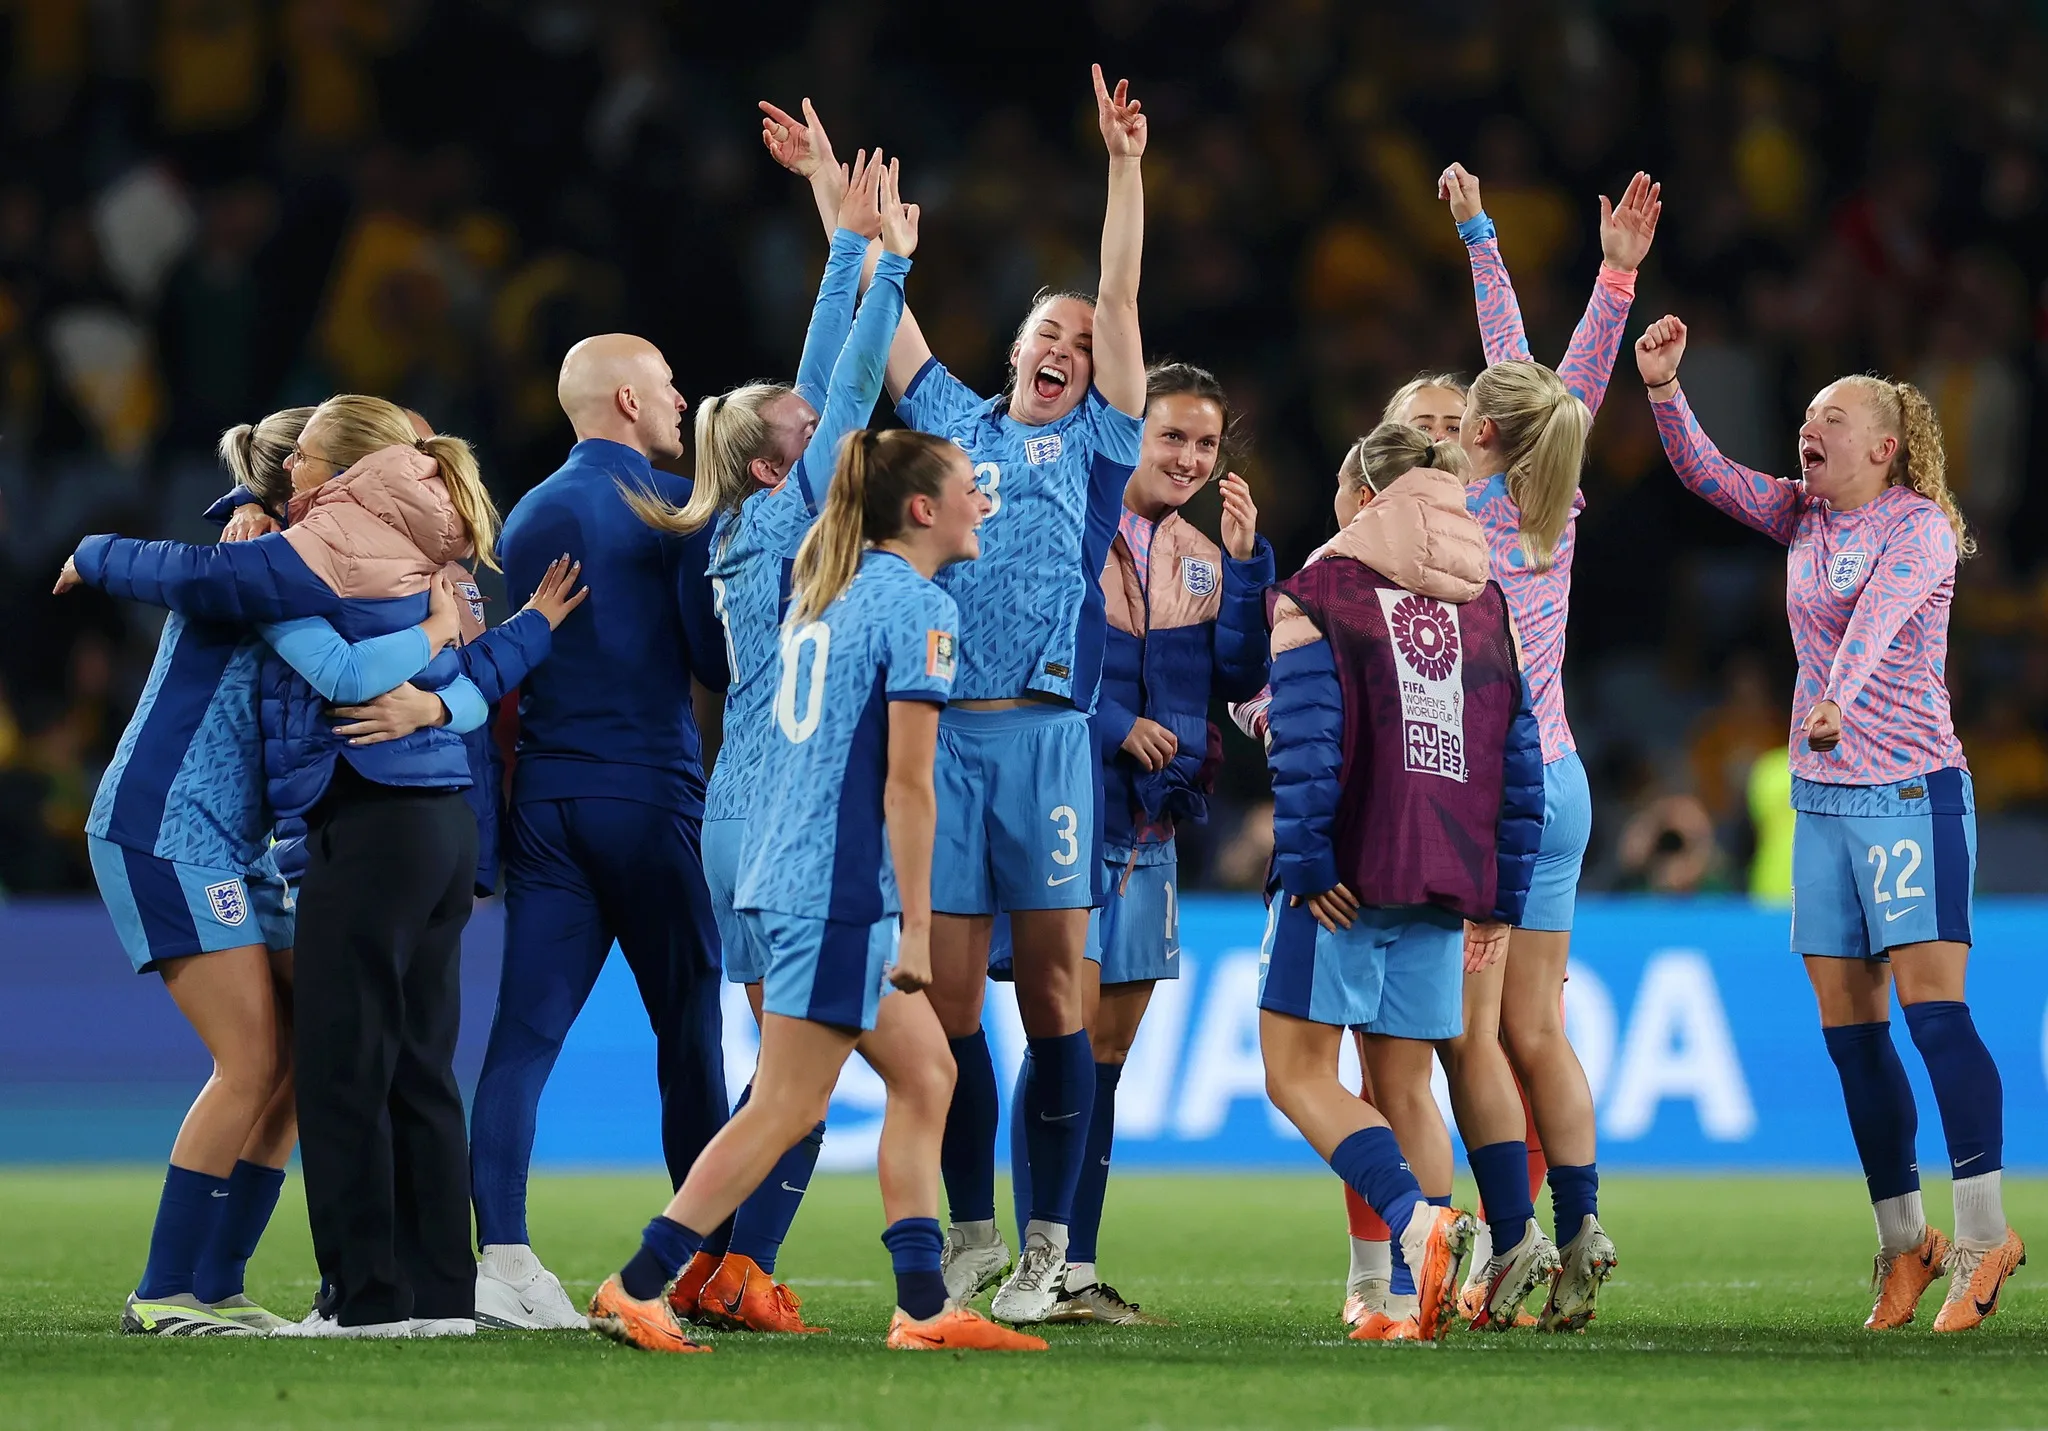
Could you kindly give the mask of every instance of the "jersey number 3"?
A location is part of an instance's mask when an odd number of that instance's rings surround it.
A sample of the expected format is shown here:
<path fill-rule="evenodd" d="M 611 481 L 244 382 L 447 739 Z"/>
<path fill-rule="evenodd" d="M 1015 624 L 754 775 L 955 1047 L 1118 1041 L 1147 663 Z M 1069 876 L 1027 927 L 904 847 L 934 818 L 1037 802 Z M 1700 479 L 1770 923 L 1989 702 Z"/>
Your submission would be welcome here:
<path fill-rule="evenodd" d="M 793 630 L 785 628 L 781 641 L 781 675 L 774 706 L 776 720 L 784 735 L 793 743 L 803 743 L 814 734 L 821 720 L 830 643 L 830 628 L 822 621 L 815 621 Z M 811 653 L 809 677 L 799 711 L 799 679 L 807 649 Z"/>

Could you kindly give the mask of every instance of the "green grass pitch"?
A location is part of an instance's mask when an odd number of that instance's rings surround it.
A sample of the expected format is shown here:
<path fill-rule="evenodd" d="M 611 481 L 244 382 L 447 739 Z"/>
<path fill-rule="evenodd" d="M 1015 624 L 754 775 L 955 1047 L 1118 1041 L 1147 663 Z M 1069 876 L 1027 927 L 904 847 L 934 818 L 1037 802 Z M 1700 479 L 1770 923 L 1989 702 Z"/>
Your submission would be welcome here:
<path fill-rule="evenodd" d="M 1009 1357 L 886 1353 L 879 1344 L 892 1299 L 873 1179 L 820 1176 L 780 1264 L 829 1336 L 799 1339 L 718 1335 L 715 1356 L 668 1358 L 630 1352 L 583 1333 L 483 1334 L 472 1342 L 334 1343 L 154 1340 L 118 1334 L 118 1311 L 139 1267 L 154 1206 L 156 1173 L 67 1170 L 0 1172 L 0 1426 L 383 1427 L 736 1425 L 1001 1426 L 2000 1427 L 2048 1424 L 2048 1264 L 2021 1270 L 1996 1317 L 1975 1334 L 1937 1339 L 1929 1333 L 1939 1282 L 1913 1328 L 1879 1338 L 1860 1331 L 1873 1233 L 1858 1179 L 1615 1177 L 1603 1186 L 1603 1209 L 1622 1256 L 1598 1321 L 1583 1338 L 1455 1333 L 1438 1346 L 1351 1345 L 1337 1322 L 1346 1247 L 1337 1187 L 1329 1177 L 1117 1176 L 1103 1234 L 1103 1274 L 1174 1325 L 1154 1328 L 1051 1328 L 1049 1355 Z M 537 1246 L 579 1297 L 624 1259 L 664 1195 L 658 1175 L 536 1178 L 532 1222 Z M 315 1285 L 296 1177 L 251 1274 L 251 1292 L 280 1313 L 302 1314 Z M 2048 1182 L 2017 1178 L 2006 1191 L 2014 1223 L 2048 1238 Z M 1947 1185 L 1929 1186 L 1928 1206 L 1946 1221 Z"/>

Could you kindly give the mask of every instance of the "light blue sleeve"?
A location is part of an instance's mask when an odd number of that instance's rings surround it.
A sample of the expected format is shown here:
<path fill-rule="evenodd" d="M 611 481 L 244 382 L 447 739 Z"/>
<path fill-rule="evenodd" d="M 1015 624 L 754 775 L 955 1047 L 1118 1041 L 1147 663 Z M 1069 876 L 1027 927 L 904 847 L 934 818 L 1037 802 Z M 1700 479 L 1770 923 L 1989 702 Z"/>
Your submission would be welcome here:
<path fill-rule="evenodd" d="M 897 405 L 897 414 L 906 425 L 934 435 L 950 437 L 956 425 L 972 418 L 983 405 L 983 399 L 950 373 L 937 358 L 928 359 L 911 381 Z"/>
<path fill-rule="evenodd" d="M 351 645 L 323 617 L 308 617 L 258 626 L 266 642 L 325 699 L 346 706 L 375 698 L 408 681 L 428 664 L 433 653 L 423 629 L 416 626 Z"/>
<path fill-rule="evenodd" d="M 853 318 L 860 271 L 864 263 L 868 241 L 855 232 L 841 228 L 834 232 L 799 362 L 796 391 L 815 408 L 822 409 L 833 364 L 844 346 Z"/>
<path fill-rule="evenodd" d="M 889 352 L 905 306 L 904 281 L 911 264 L 907 257 L 883 252 L 846 343 L 837 355 L 815 433 L 792 477 L 801 487 L 812 516 L 823 509 L 842 440 L 850 433 L 866 426 L 881 392 Z"/>
<path fill-rule="evenodd" d="M 459 734 L 466 734 L 483 726 L 489 718 L 490 709 L 477 686 L 467 676 L 458 676 L 437 693 L 450 715 L 447 729 Z"/>

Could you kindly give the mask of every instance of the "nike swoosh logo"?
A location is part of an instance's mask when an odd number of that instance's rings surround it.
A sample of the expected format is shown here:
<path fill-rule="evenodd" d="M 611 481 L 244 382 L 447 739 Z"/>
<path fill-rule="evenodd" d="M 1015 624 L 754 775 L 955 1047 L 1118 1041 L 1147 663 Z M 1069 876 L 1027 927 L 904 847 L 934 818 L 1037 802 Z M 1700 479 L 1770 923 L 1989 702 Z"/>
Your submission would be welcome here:
<path fill-rule="evenodd" d="M 806 1191 L 807 1185 L 803 1186 L 793 1186 L 784 1181 L 781 1185 L 782 1190 L 801 1195 Z"/>
<path fill-rule="evenodd" d="M 743 1273 L 742 1281 L 738 1290 L 730 1300 L 723 1303 L 724 1309 L 728 1314 L 737 1317 L 740 1311 L 746 1289 L 751 1273 Z"/>
<path fill-rule="evenodd" d="M 1107 1167 L 1111 1166 L 1111 1160 L 1107 1157 L 1103 1157 L 1099 1160 L 1101 1166 Z"/>
<path fill-rule="evenodd" d="M 1959 1168 L 1982 1158 L 1985 1154 L 1981 1151 L 1979 1154 L 1973 1155 L 1969 1158 L 1957 1160 L 1955 1166 Z"/>
<path fill-rule="evenodd" d="M 1892 922 L 1899 918 L 1916 910 L 1918 904 L 1894 911 L 1887 911 L 1885 916 L 1886 922 Z"/>
<path fill-rule="evenodd" d="M 210 1195 L 214 1198 L 226 1198 L 230 1196 L 229 1190 L 213 1190 Z"/>
<path fill-rule="evenodd" d="M 1056 877 L 1048 876 L 1047 883 L 1048 887 L 1055 887 L 1071 881 L 1079 877 L 1080 870 L 1063 877 Z"/>
<path fill-rule="evenodd" d="M 1994 1296 L 1988 1304 L 1982 1300 L 1975 1300 L 1975 1307 L 1981 1317 L 1988 1317 L 1995 1312 L 1998 1299 Z"/>
<path fill-rule="evenodd" d="M 1075 1110 L 1066 1114 L 1060 1115 L 1051 1115 L 1041 1112 L 1039 1116 L 1041 1120 L 1050 1123 L 1068 1120 L 1077 1117 L 1080 1110 Z"/>

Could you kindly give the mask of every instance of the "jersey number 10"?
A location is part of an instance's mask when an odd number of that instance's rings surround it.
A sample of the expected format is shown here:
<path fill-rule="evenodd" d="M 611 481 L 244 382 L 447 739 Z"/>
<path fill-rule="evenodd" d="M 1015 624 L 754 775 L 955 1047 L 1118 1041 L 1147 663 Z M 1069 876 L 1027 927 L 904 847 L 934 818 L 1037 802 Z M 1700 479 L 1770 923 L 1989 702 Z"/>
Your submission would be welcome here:
<path fill-rule="evenodd" d="M 821 621 L 815 621 L 793 630 L 785 627 L 781 639 L 781 675 L 774 706 L 776 720 L 784 735 L 793 743 L 801 744 L 814 734 L 821 720 L 830 643 L 830 628 Z M 798 709 L 800 669 L 803 665 L 806 648 L 811 652 L 809 679 L 804 694 L 802 709 Z"/>

